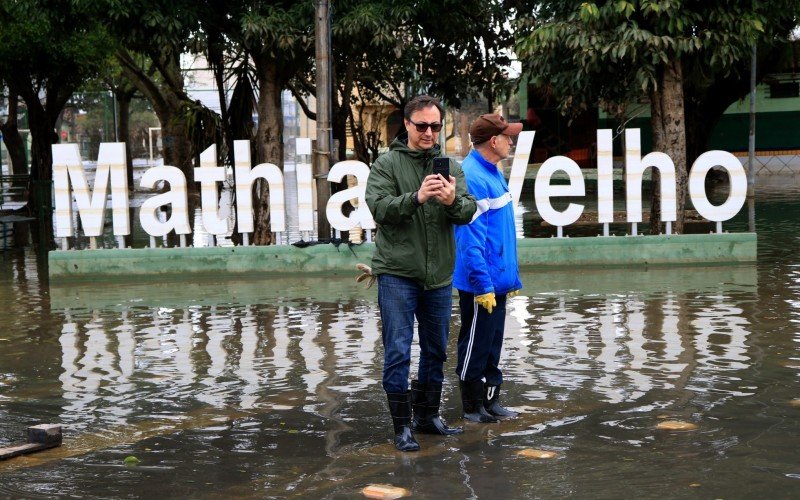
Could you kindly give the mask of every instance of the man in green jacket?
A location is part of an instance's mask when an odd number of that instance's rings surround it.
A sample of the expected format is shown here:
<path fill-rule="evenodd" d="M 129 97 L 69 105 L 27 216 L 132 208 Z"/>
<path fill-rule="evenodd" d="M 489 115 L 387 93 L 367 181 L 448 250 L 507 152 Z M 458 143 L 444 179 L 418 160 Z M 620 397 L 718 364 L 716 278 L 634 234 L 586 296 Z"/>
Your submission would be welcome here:
<path fill-rule="evenodd" d="M 448 180 L 440 174 L 432 174 L 433 158 L 440 156 L 440 147 L 436 142 L 442 123 L 443 108 L 435 98 L 422 94 L 410 100 L 404 110 L 404 123 L 407 134 L 394 140 L 389 151 L 378 158 L 372 166 L 366 189 L 366 200 L 378 228 L 372 271 L 378 281 L 378 299 L 381 317 L 384 352 L 383 388 L 386 392 L 394 427 L 396 448 L 402 451 L 414 451 L 420 448 L 411 431 L 444 435 L 460 433 L 462 429 L 448 427 L 439 416 L 443 374 L 452 305 L 451 287 L 455 257 L 454 224 L 468 224 L 476 210 L 476 201 L 467 191 L 463 173 L 458 163 L 450 159 Z M 412 382 L 412 390 L 409 398 L 408 383 L 415 316 L 417 320 L 420 351 L 418 379 Z"/>

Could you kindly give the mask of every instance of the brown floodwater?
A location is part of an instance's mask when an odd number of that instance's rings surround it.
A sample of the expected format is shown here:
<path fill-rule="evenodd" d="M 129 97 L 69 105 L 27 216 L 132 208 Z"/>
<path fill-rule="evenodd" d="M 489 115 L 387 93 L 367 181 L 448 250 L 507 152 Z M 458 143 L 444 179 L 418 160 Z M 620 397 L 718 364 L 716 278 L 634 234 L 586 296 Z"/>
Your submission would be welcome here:
<path fill-rule="evenodd" d="M 256 497 L 353 498 L 373 482 L 406 488 L 417 498 L 693 498 L 794 497 L 800 492 L 800 179 L 786 177 L 759 179 L 755 209 L 758 238 L 758 263 L 733 266 L 525 271 L 523 294 L 509 301 L 504 358 L 503 402 L 524 412 L 519 418 L 494 425 L 467 424 L 464 435 L 450 437 L 420 436 L 421 452 L 400 454 L 391 445 L 390 421 L 381 384 L 382 350 L 375 288 L 366 291 L 354 283 L 355 272 L 326 277 L 266 277 L 188 276 L 179 281 L 49 283 L 45 264 L 33 251 L 3 252 L 0 267 L 0 447 L 21 441 L 27 425 L 58 422 L 65 430 L 61 448 L 0 462 L 0 497 Z M 454 309 L 442 412 L 449 423 L 462 425 L 454 357 L 459 318 Z M 680 432 L 656 429 L 665 419 L 696 423 L 697 430 Z M 724 229 L 744 232 L 748 225 L 746 208 Z M 525 448 L 556 452 L 554 458 L 538 459 L 516 454 Z M 137 465 L 124 464 L 133 455 Z"/>

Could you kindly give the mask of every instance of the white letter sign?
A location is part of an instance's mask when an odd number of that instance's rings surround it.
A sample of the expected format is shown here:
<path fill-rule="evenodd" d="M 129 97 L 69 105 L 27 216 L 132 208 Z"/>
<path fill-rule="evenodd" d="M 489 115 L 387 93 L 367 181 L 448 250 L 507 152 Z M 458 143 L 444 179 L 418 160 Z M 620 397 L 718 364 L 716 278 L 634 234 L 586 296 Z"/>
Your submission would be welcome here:
<path fill-rule="evenodd" d="M 170 184 L 170 191 L 149 198 L 142 204 L 139 216 L 142 227 L 150 236 L 164 236 L 174 229 L 177 234 L 191 234 L 191 229 L 188 217 L 188 206 L 186 180 L 184 175 L 178 167 L 168 166 L 152 167 L 143 174 L 141 181 L 141 187 L 147 189 L 153 189 L 159 180 L 163 180 Z M 170 218 L 165 222 L 161 222 L 155 213 L 162 205 L 172 205 Z"/>
<path fill-rule="evenodd" d="M 563 196 L 585 196 L 585 190 L 584 179 L 579 166 L 572 159 L 562 156 L 553 156 L 544 162 L 537 173 L 535 184 L 535 199 L 537 209 L 544 220 L 554 226 L 566 226 L 576 221 L 582 213 L 584 206 L 579 204 L 570 203 L 565 211 L 561 212 L 554 210 L 550 202 L 550 197 Z M 559 170 L 565 171 L 569 177 L 569 185 L 550 185 L 552 174 Z"/>
<path fill-rule="evenodd" d="M 746 174 L 740 161 L 732 153 L 716 150 L 701 154 L 693 164 L 689 178 L 689 195 L 694 206 L 701 216 L 711 221 L 720 222 L 728 220 L 735 216 L 745 203 L 746 199 L 747 183 Z M 716 166 L 721 166 L 727 170 L 730 180 L 730 192 L 726 202 L 718 206 L 712 205 L 708 200 L 705 190 L 705 178 L 709 170 Z"/>
<path fill-rule="evenodd" d="M 351 160 L 336 163 L 329 172 L 328 180 L 332 182 L 339 182 L 346 175 L 354 175 L 357 180 L 357 186 L 337 192 L 330 197 L 326 209 L 326 215 L 332 228 L 342 231 L 346 231 L 358 226 L 364 229 L 372 229 L 376 226 L 366 203 L 365 196 L 366 184 L 370 169 L 364 162 Z M 358 200 L 357 207 L 348 218 L 344 216 L 341 209 L 343 204 L 349 200 L 354 198 Z"/>
<path fill-rule="evenodd" d="M 218 235 L 225 235 L 229 232 L 228 219 L 219 219 L 218 212 L 219 199 L 218 192 L 218 183 L 225 180 L 225 168 L 216 166 L 216 145 L 212 145 L 200 154 L 200 161 L 201 167 L 194 169 L 194 173 L 195 181 L 200 182 L 201 188 L 201 208 L 203 225 L 205 229 L 209 234 Z"/>
<path fill-rule="evenodd" d="M 642 222 L 642 180 L 645 169 L 652 166 L 657 170 L 660 177 L 661 211 L 661 219 L 665 222 L 669 221 L 673 222 L 677 220 L 675 167 L 669 156 L 660 152 L 652 152 L 641 158 L 640 129 L 627 129 L 625 133 L 626 201 L 628 222 L 635 223 Z M 653 171 L 652 176 L 657 175 Z"/>
<path fill-rule="evenodd" d="M 251 169 L 250 140 L 238 140 L 234 142 L 235 162 L 235 172 L 238 232 L 243 233 L 250 233 L 254 231 L 252 192 L 254 182 L 259 178 L 263 178 L 268 183 L 269 189 L 271 229 L 274 233 L 285 231 L 285 216 L 284 183 L 283 175 L 276 165 L 268 163 L 261 164 Z"/>
<path fill-rule="evenodd" d="M 114 232 L 118 235 L 129 234 L 127 177 L 125 170 L 125 143 L 102 143 L 100 147 L 99 155 L 95 173 L 94 188 L 90 191 L 77 145 L 73 144 L 57 144 L 52 146 L 53 158 L 53 176 L 55 188 L 56 216 L 56 236 L 61 237 L 73 236 L 72 219 L 72 198 L 70 194 L 70 185 L 72 185 L 79 216 L 86 236 L 94 237 L 102 236 L 107 198 L 109 176 L 112 181 L 112 197 Z"/>

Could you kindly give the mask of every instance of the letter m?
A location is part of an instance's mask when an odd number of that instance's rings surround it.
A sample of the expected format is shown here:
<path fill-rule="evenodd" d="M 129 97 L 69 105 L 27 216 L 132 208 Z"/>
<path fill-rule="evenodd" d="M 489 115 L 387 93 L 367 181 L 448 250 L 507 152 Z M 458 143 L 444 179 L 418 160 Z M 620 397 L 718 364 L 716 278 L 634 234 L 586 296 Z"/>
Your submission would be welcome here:
<path fill-rule="evenodd" d="M 93 190 L 89 190 L 77 144 L 57 144 L 52 146 L 53 158 L 53 175 L 55 195 L 56 237 L 73 237 L 73 214 L 72 191 L 74 190 L 75 203 L 86 236 L 101 236 L 103 231 L 108 185 L 110 176 L 111 184 L 114 234 L 118 236 L 130 234 L 128 211 L 128 186 L 127 181 L 125 143 L 101 143 L 99 151 Z"/>

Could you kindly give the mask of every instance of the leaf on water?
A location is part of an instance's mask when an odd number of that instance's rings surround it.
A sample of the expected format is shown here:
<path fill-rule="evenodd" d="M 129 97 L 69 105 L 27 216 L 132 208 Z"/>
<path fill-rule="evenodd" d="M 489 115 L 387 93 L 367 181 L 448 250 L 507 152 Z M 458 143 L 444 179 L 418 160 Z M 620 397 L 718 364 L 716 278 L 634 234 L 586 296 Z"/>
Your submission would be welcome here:
<path fill-rule="evenodd" d="M 686 431 L 695 430 L 699 427 L 696 424 L 688 422 L 683 421 L 671 420 L 661 422 L 657 425 L 657 429 L 665 430 Z"/>
<path fill-rule="evenodd" d="M 381 499 L 395 499 L 404 497 L 409 495 L 410 492 L 407 489 L 384 484 L 372 484 L 362 489 L 362 493 L 366 498 Z"/>
<path fill-rule="evenodd" d="M 516 454 L 523 457 L 539 459 L 546 459 L 555 458 L 557 455 L 557 453 L 552 451 L 547 450 L 529 449 L 522 449 L 524 450 L 519 450 Z"/>

